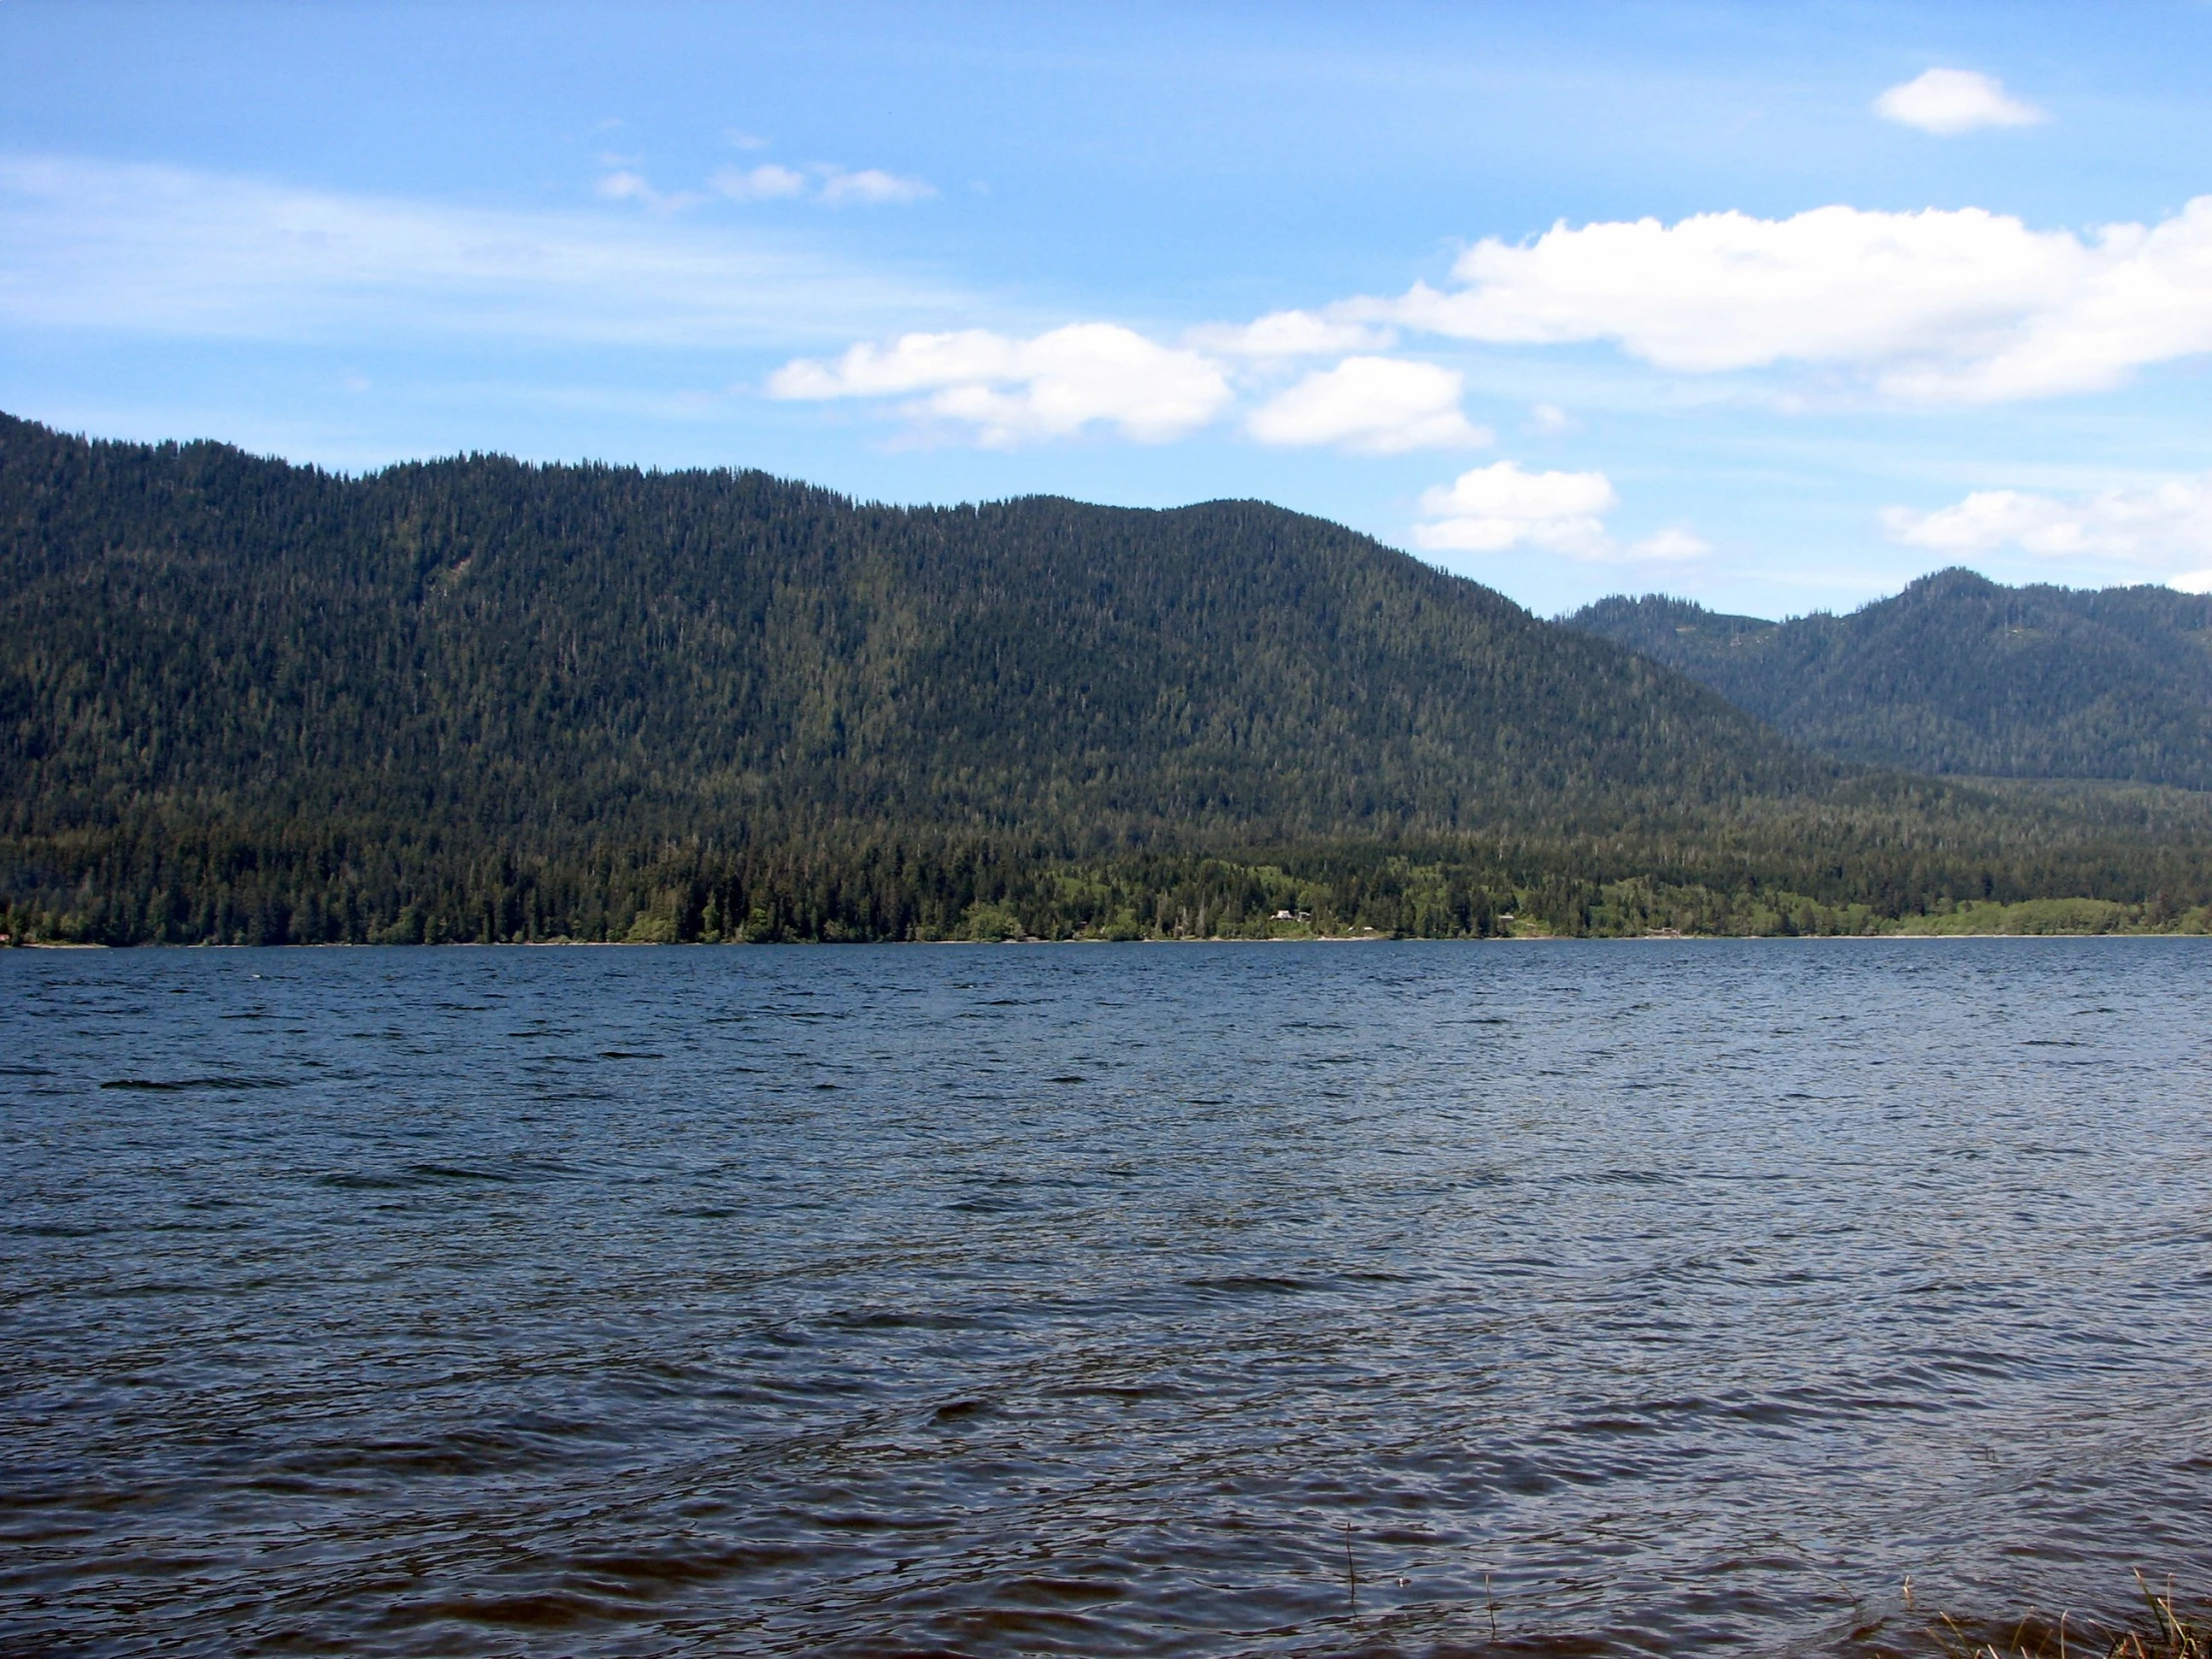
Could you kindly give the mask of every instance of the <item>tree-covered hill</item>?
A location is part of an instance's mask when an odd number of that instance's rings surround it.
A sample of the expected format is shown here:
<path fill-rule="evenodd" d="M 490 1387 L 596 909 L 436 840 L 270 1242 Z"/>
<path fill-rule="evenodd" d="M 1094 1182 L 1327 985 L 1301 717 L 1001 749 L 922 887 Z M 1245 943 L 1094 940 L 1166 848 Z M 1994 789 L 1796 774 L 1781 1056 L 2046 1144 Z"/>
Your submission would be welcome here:
<path fill-rule="evenodd" d="M 1138 512 L 1043 498 L 947 509 L 887 509 L 756 473 L 529 465 L 484 455 L 343 478 L 219 446 L 94 443 L 0 416 L 0 934 L 109 941 L 1122 936 L 1370 929 L 1382 932 L 1859 930 L 1950 905 L 2089 898 L 2131 924 L 2166 925 L 2212 899 L 2212 821 L 2167 796 L 2010 798 L 1855 771 L 1797 748 L 1708 688 L 1613 643 L 1536 620 L 1496 594 L 1330 524 L 1250 501 Z"/>
<path fill-rule="evenodd" d="M 1279 834 L 1486 825 L 1643 796 L 1688 801 L 1791 791 L 1822 772 L 1704 689 L 1336 526 L 1249 501 L 1147 513 L 1042 498 L 939 511 L 871 507 L 756 473 L 533 467 L 484 456 L 342 479 L 219 447 L 88 443 L 13 420 L 0 429 L 0 766 L 17 833 L 111 821 L 156 801 L 197 812 L 371 816 L 489 826 L 534 841 L 599 829 L 651 832 L 854 819 L 1117 834 L 1229 827 Z"/>
<path fill-rule="evenodd" d="M 2212 790 L 2212 599 L 2150 586 L 2095 591 L 1999 586 L 1956 568 L 1924 578 L 1897 596 L 1845 616 L 1813 615 L 1781 623 L 1718 614 L 1663 596 L 1603 599 L 1567 620 L 1578 629 L 1615 641 L 1692 676 L 1810 748 L 1847 760 L 1936 774 L 2127 780 Z"/>

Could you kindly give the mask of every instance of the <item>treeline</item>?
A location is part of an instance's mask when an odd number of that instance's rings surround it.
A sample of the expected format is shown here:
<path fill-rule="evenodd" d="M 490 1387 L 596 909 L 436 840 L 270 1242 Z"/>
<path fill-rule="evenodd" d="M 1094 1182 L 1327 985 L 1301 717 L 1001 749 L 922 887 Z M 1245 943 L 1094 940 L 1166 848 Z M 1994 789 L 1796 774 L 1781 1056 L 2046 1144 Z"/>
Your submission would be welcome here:
<path fill-rule="evenodd" d="M 1844 800 L 1762 806 L 1609 831 L 1125 847 L 1101 853 L 1049 836 L 826 825 L 810 835 L 721 843 L 685 836 L 527 852 L 495 837 L 324 825 L 197 826 L 147 817 L 129 828 L 0 844 L 18 886 L 0 908 L 0 928 L 19 942 L 272 944 L 604 941 L 726 942 L 1248 937 L 1364 934 L 1447 938 L 1538 932 L 1557 935 L 1870 933 L 1920 926 L 1967 908 L 2063 898 L 2102 907 L 2069 912 L 2076 930 L 2191 927 L 2212 898 L 2212 803 L 2177 792 L 2077 792 L 2058 799 L 1872 781 Z"/>

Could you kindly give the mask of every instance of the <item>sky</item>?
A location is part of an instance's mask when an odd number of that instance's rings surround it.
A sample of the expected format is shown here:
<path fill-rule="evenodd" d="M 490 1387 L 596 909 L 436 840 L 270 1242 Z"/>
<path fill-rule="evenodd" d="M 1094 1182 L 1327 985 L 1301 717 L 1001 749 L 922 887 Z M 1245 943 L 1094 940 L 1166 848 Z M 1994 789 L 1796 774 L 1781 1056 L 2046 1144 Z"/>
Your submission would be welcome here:
<path fill-rule="evenodd" d="M 1249 496 L 1337 520 L 1553 615 L 1609 593 L 1662 591 L 1756 616 L 1850 609 L 1952 564 L 2008 582 L 2212 584 L 2212 5 L 895 5 L 126 3 L 0 0 L 0 410 L 102 438 L 210 438 L 346 472 L 458 451 L 673 467 L 760 467 L 877 501 L 950 502 L 1044 493 L 1147 508 Z"/>

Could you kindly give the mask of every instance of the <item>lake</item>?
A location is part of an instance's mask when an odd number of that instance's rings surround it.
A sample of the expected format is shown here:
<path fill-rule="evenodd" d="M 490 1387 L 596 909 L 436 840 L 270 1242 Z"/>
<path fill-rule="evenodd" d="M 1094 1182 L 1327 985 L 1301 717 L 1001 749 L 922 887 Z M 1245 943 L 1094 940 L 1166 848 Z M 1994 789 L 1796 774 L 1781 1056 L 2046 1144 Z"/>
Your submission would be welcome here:
<path fill-rule="evenodd" d="M 1910 1651 L 1935 1608 L 1984 1618 L 2122 1606 L 2136 1565 L 2204 1590 L 2212 1565 L 2212 939 L 0 952 L 0 1649 L 74 1654 L 1368 1654 Z"/>

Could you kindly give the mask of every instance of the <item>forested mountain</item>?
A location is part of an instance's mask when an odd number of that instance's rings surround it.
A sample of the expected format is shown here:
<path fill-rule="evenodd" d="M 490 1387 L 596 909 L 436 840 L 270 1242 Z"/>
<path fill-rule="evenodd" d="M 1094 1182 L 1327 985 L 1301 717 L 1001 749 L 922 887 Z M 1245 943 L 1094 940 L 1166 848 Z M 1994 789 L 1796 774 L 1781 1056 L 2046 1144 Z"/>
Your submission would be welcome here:
<path fill-rule="evenodd" d="M 1844 616 L 1814 615 L 1779 624 L 1717 613 L 1663 596 L 1605 599 L 1567 619 L 1577 629 L 1613 640 L 1708 684 L 1742 708 L 1817 751 L 1859 762 L 1937 774 L 2129 780 L 2212 790 L 2212 599 L 2152 586 L 2081 592 L 2046 586 L 2005 588 L 1960 568 L 1923 578 L 1897 596 Z"/>
<path fill-rule="evenodd" d="M 585 826 L 691 830 L 744 820 L 855 818 L 1095 831 L 1232 825 L 1278 834 L 1483 824 L 1644 792 L 1677 799 L 1793 789 L 1822 772 L 1705 690 L 1333 525 L 1246 501 L 1151 513 L 1039 498 L 944 511 L 873 508 L 760 474 L 527 466 L 482 456 L 345 480 L 213 446 L 87 444 L 13 421 L 0 437 L 0 753 L 19 830 L 98 820 L 147 802 L 443 817 L 557 836 Z"/>
<path fill-rule="evenodd" d="M 1383 931 L 1482 933 L 1532 914 L 1557 927 L 1840 925 L 1954 899 L 2086 895 L 2170 907 L 2211 898 L 2193 822 L 2177 842 L 2164 804 L 2006 804 L 1871 777 L 1810 756 L 1692 680 L 1334 525 L 1246 501 L 1151 513 L 1041 498 L 943 510 L 878 508 L 758 473 L 528 465 L 484 455 L 342 478 L 221 446 L 94 443 L 0 416 L 0 931 L 108 940 L 1046 936 L 1266 930 L 1277 910 Z"/>

